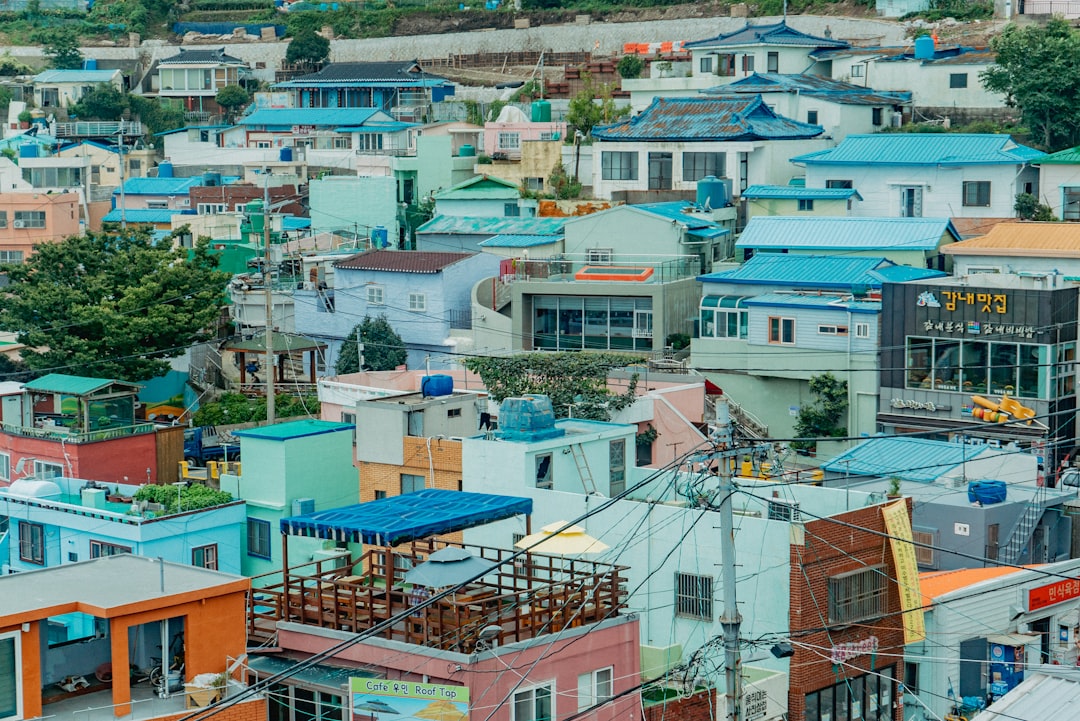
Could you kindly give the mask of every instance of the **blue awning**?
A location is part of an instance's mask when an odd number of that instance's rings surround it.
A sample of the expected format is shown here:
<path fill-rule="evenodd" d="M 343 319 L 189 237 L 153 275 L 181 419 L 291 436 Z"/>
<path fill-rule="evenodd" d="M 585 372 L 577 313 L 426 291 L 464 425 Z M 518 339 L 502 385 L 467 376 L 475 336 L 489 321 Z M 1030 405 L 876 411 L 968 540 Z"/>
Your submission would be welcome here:
<path fill-rule="evenodd" d="M 371 545 L 390 546 L 435 535 L 449 533 L 532 512 L 532 500 L 528 498 L 433 489 L 425 489 L 412 493 L 379 499 L 370 502 L 281 519 L 280 528 L 282 534 L 320 538 L 342 542 L 360 542 Z"/>

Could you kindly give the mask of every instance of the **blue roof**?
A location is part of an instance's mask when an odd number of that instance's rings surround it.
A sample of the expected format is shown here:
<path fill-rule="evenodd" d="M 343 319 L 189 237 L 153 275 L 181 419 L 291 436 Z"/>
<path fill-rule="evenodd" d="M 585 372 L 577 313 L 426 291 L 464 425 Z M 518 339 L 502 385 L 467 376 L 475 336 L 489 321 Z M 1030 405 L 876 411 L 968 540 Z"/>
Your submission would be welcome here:
<path fill-rule="evenodd" d="M 736 248 L 759 249 L 819 250 L 824 253 L 845 250 L 872 250 L 876 252 L 899 251 L 934 251 L 941 245 L 943 236 L 950 235 L 952 240 L 960 240 L 960 235 L 948 218 L 901 218 L 838 216 L 754 216 L 748 223 L 736 243 Z"/>
<path fill-rule="evenodd" d="M 310 218 L 287 215 L 282 217 L 282 230 L 288 231 L 291 230 L 300 230 L 310 228 L 311 224 Z"/>
<path fill-rule="evenodd" d="M 524 248 L 546 245 L 562 240 L 563 236 L 537 235 L 500 234 L 487 239 L 477 244 L 481 247 Z"/>
<path fill-rule="evenodd" d="M 707 217 L 695 216 L 692 212 L 705 213 L 703 209 L 695 204 L 688 201 L 670 201 L 653 203 L 637 204 L 628 207 L 644 211 L 663 218 L 676 221 L 684 225 L 691 231 L 700 231 L 697 235 L 704 235 L 710 231 L 720 231 L 712 235 L 720 235 L 730 232 Z"/>
<path fill-rule="evenodd" d="M 713 38 L 685 43 L 684 47 L 689 49 L 754 45 L 778 45 L 821 48 L 846 48 L 850 44 L 844 41 L 810 35 L 788 26 L 785 20 L 778 23 L 756 25 L 748 23 L 743 27 L 730 33 L 722 34 Z"/>
<path fill-rule="evenodd" d="M 33 83 L 106 83 L 110 82 L 119 71 L 115 69 L 97 70 L 71 69 L 54 69 L 41 72 L 33 78 Z"/>
<path fill-rule="evenodd" d="M 821 126 L 804 123 L 778 115 L 765 104 L 759 95 L 751 96 L 654 98 L 652 103 L 640 113 L 626 120 L 593 128 L 592 135 L 595 139 L 611 141 L 628 140 L 663 141 L 713 141 L 803 139 L 816 137 L 825 132 Z"/>
<path fill-rule="evenodd" d="M 748 298 L 743 301 L 743 306 L 798 307 L 811 307 L 819 309 L 856 313 L 877 314 L 881 312 L 881 301 L 853 300 L 848 298 L 815 294 L 807 295 L 791 293 L 766 293 Z"/>
<path fill-rule="evenodd" d="M 798 74 L 756 73 L 731 83 L 707 89 L 700 92 L 709 95 L 717 95 L 773 93 L 779 92 L 794 93 L 835 103 L 851 105 L 904 105 L 912 102 L 912 92 L 876 91 L 874 89 L 839 81 L 821 75 Z"/>
<path fill-rule="evenodd" d="M 105 222 L 119 222 L 124 221 L 130 223 L 170 223 L 174 215 L 193 215 L 195 211 L 187 210 L 153 209 L 128 209 L 122 214 L 120 209 L 114 208 L 101 219 Z"/>
<path fill-rule="evenodd" d="M 869 439 L 822 465 L 822 469 L 834 473 L 842 473 L 850 477 L 868 476 L 873 477 L 887 477 L 896 476 L 904 480 L 924 482 L 933 482 L 956 467 L 985 453 L 988 449 L 968 444 L 907 437 L 882 436 Z M 919 459 L 916 464 L 911 459 Z"/>
<path fill-rule="evenodd" d="M 295 535 L 382 546 L 391 546 L 440 534 L 449 533 L 532 512 L 532 499 L 520 497 L 453 491 L 429 488 L 412 493 L 379 499 L 370 502 L 281 519 L 279 528 L 283 534 Z"/>
<path fill-rule="evenodd" d="M 306 125 L 322 127 L 339 127 L 362 126 L 373 118 L 392 123 L 392 119 L 377 108 L 266 108 L 258 109 L 237 121 L 237 125 L 243 126 L 280 127 L 291 127 L 295 125 Z"/>
<path fill-rule="evenodd" d="M 416 229 L 417 233 L 472 235 L 527 235 L 562 236 L 565 223 L 569 218 L 547 217 L 478 217 L 438 215 Z"/>
<path fill-rule="evenodd" d="M 862 196 L 854 188 L 807 188 L 803 186 L 781 185 L 752 185 L 741 192 L 741 197 L 748 199 L 819 199 L 823 200 L 834 199 L 846 199 L 854 197 L 862 201 Z"/>
<path fill-rule="evenodd" d="M 949 276 L 946 272 L 904 265 L 896 265 L 878 269 L 872 273 L 886 282 L 901 283 L 913 281 L 930 279 Z"/>
<path fill-rule="evenodd" d="M 849 135 L 836 147 L 791 158 L 791 162 L 813 165 L 927 165 L 944 166 L 990 164 L 1014 164 L 1030 162 L 1047 155 L 1041 151 L 1017 144 L 1006 134 L 909 133 L 886 133 L 882 134 Z"/>
<path fill-rule="evenodd" d="M 327 421 L 316 419 L 300 420 L 280 423 L 243 430 L 235 431 L 234 436 L 246 438 L 255 438 L 282 442 L 294 439 L 337 432 L 352 432 L 355 424 Z"/>
<path fill-rule="evenodd" d="M 185 178 L 171 177 L 149 177 L 129 178 L 124 183 L 124 195 L 187 195 L 191 187 L 203 186 L 204 178 L 202 174 Z M 119 195 L 119 189 L 115 189 L 112 194 Z"/>
<path fill-rule="evenodd" d="M 773 285 L 792 287 L 851 290 L 857 287 L 880 288 L 885 279 L 881 271 L 896 265 L 883 257 L 870 257 L 784 254 L 780 253 L 758 253 L 737 268 L 698 276 L 697 280 L 706 283 Z M 939 277 L 945 275 L 941 272 L 925 270 L 925 277 Z M 704 293 L 712 293 L 707 286 Z"/>
<path fill-rule="evenodd" d="M 418 127 L 422 124 L 398 121 L 386 122 L 380 122 L 375 120 L 363 125 L 356 125 L 344 126 L 336 128 L 336 132 L 342 133 L 365 132 L 371 132 L 375 130 L 383 132 L 396 132 L 408 129 L 414 127 Z"/>

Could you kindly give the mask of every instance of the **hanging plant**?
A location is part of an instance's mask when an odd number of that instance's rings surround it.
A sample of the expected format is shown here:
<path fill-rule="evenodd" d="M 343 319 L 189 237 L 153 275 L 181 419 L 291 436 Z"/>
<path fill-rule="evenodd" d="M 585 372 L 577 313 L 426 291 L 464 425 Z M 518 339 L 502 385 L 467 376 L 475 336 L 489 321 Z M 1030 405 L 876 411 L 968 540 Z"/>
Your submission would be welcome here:
<path fill-rule="evenodd" d="M 652 445 L 659 436 L 659 433 L 652 424 L 649 424 L 646 430 L 641 432 L 637 433 L 635 437 L 637 446 L 647 447 Z"/>

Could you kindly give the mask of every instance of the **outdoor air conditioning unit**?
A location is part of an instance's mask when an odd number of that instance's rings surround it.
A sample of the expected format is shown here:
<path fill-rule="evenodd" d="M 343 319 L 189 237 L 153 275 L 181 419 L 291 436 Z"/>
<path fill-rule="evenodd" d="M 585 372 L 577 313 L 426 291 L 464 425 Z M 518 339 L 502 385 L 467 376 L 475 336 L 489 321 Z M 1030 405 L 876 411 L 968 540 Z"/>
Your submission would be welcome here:
<path fill-rule="evenodd" d="M 24 220 L 14 220 L 13 223 L 13 227 L 17 229 L 22 229 L 26 227 L 26 224 Z"/>
<path fill-rule="evenodd" d="M 312 513 L 315 511 L 315 500 L 312 498 L 299 498 L 292 501 L 292 515 L 304 515 Z"/>

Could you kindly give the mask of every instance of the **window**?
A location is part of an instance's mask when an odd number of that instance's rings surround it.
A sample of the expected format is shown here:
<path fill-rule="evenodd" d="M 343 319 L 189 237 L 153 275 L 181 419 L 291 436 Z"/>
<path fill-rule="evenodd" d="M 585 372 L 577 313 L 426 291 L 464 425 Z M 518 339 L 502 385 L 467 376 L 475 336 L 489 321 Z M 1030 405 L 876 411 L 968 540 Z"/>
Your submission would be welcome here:
<path fill-rule="evenodd" d="M 462 408 L 452 408 L 447 410 L 447 418 L 458 418 L 462 417 Z"/>
<path fill-rule="evenodd" d="M 675 606 L 676 616 L 704 620 L 712 620 L 713 612 L 713 578 L 709 576 L 675 572 Z"/>
<path fill-rule="evenodd" d="M 870 338 L 870 323 L 855 323 L 855 338 Z"/>
<path fill-rule="evenodd" d="M 0 251 L 0 263 L 15 264 L 22 264 L 24 257 L 23 251 Z"/>
<path fill-rule="evenodd" d="M 168 200 L 147 200 L 146 203 L 146 207 L 149 209 L 168 209 Z"/>
<path fill-rule="evenodd" d="M 228 211 L 228 203 L 197 203 L 197 214 L 201 215 L 214 214 L 220 214 Z"/>
<path fill-rule="evenodd" d="M 832 189 L 853 189 L 853 181 L 849 179 L 828 179 L 824 187 Z"/>
<path fill-rule="evenodd" d="M 132 548 L 128 547 L 101 541 L 90 540 L 90 558 L 98 558 L 123 554 L 132 552 Z"/>
<path fill-rule="evenodd" d="M 127 162 L 128 168 L 133 171 L 137 171 L 141 170 L 141 160 L 129 158 Z"/>
<path fill-rule="evenodd" d="M 255 146 L 256 149 L 267 149 L 272 147 L 271 142 L 269 141 L 256 141 Z"/>
<path fill-rule="evenodd" d="M 864 77 L 865 66 L 862 64 L 853 64 L 850 68 L 850 76 L 853 78 L 859 78 Z"/>
<path fill-rule="evenodd" d="M 521 213 L 521 209 L 517 202 L 504 203 L 504 217 L 520 217 Z"/>
<path fill-rule="evenodd" d="M 893 704 L 893 693 L 895 673 L 893 666 L 886 666 L 871 673 L 849 677 L 832 686 L 806 694 L 804 721 L 890 721 L 894 717 Z"/>
<path fill-rule="evenodd" d="M 768 317 L 768 343 L 791 345 L 795 343 L 795 319 L 782 317 Z"/>
<path fill-rule="evenodd" d="M 918 695 L 919 689 L 918 673 L 919 667 L 919 663 L 905 662 L 904 667 L 904 683 L 905 691 L 914 695 Z"/>
<path fill-rule="evenodd" d="M 819 116 L 819 111 L 815 110 L 807 110 L 807 123 L 817 125 Z"/>
<path fill-rule="evenodd" d="M 606 151 L 601 153 L 602 179 L 607 180 L 638 180 L 638 155 L 636 152 L 622 151 L 618 152 Z"/>
<path fill-rule="evenodd" d="M 14 227 L 19 228 L 37 228 L 42 229 L 46 227 L 46 215 L 44 211 L 15 211 L 14 216 Z"/>
<path fill-rule="evenodd" d="M 952 89 L 960 89 L 968 87 L 968 73 L 951 73 L 949 77 L 949 87 Z"/>
<path fill-rule="evenodd" d="M 248 555 L 266 559 L 271 559 L 270 536 L 270 531 L 271 525 L 269 521 L 252 518 L 248 518 L 247 523 L 247 533 Z"/>
<path fill-rule="evenodd" d="M 682 181 L 694 182 L 708 176 L 723 177 L 726 173 L 726 153 L 710 152 L 683 152 L 682 157 Z"/>
<path fill-rule="evenodd" d="M 192 566 L 214 570 L 218 570 L 218 566 L 217 543 L 203 546 L 192 548 Z"/>
<path fill-rule="evenodd" d="M 560 139 L 557 132 L 547 131 L 540 133 L 539 140 L 542 141 L 551 141 Z"/>
<path fill-rule="evenodd" d="M 515 151 L 520 150 L 521 144 L 521 136 L 519 132 L 499 132 L 497 136 L 497 147 L 501 150 L 511 150 Z"/>
<path fill-rule="evenodd" d="M 699 330 L 700 337 L 711 338 L 746 339 L 748 330 L 748 315 L 745 309 L 739 308 L 745 298 L 725 296 L 717 298 L 716 296 L 703 298 Z M 728 304 L 729 308 L 725 308 L 724 303 Z M 714 303 L 718 305 L 714 311 Z"/>
<path fill-rule="evenodd" d="M 919 187 L 906 187 L 900 188 L 900 217 L 922 217 L 922 209 L 923 189 L 920 185 Z"/>
<path fill-rule="evenodd" d="M 0 481 L 10 481 L 10 454 L 6 453 L 0 453 Z"/>
<path fill-rule="evenodd" d="M 913 529 L 913 541 L 917 544 L 926 544 L 924 545 L 915 545 L 915 552 L 916 560 L 919 566 L 923 566 L 932 567 L 936 565 L 935 557 L 936 533 L 931 530 L 923 530 Z"/>
<path fill-rule="evenodd" d="M 814 207 L 814 199 L 798 199 L 798 210 L 804 212 L 809 211 L 813 211 Z"/>
<path fill-rule="evenodd" d="M 780 499 L 773 499 L 768 501 L 768 509 L 767 516 L 769 520 L 776 520 L 790 522 L 800 520 L 799 505 L 797 502 Z"/>
<path fill-rule="evenodd" d="M 754 73 L 755 61 L 755 56 L 748 54 L 742 56 L 742 66 L 744 73 L 749 74 Z"/>
<path fill-rule="evenodd" d="M 848 335 L 848 326 L 830 325 L 818 325 L 818 333 L 824 335 Z"/>
<path fill-rule="evenodd" d="M 539 489 L 547 489 L 549 490 L 553 488 L 552 459 L 552 454 L 549 453 L 537 455 L 535 459 L 535 487 Z"/>
<path fill-rule="evenodd" d="M 887 585 L 884 566 L 877 565 L 834 576 L 829 579 L 828 616 L 831 623 L 850 623 L 880 617 L 887 613 Z"/>
<path fill-rule="evenodd" d="M 609 700 L 613 697 L 613 667 L 608 667 L 591 672 L 579 675 L 578 680 L 578 711 L 582 712 L 596 704 Z"/>
<path fill-rule="evenodd" d="M 612 248 L 593 248 L 586 250 L 586 256 L 585 263 L 591 265 L 610 265 L 613 261 L 613 256 L 614 252 Z"/>
<path fill-rule="evenodd" d="M 400 493 L 403 494 L 411 493 L 422 490 L 426 487 L 426 479 L 424 476 L 412 474 L 400 474 Z"/>
<path fill-rule="evenodd" d="M 883 112 L 882 108 L 878 107 L 871 108 L 872 114 L 872 125 L 877 126 L 881 126 L 883 123 Z"/>
<path fill-rule="evenodd" d="M 341 721 L 345 719 L 359 719 L 361 714 L 354 716 L 349 713 L 348 697 L 324 690 L 317 690 L 305 687 L 276 683 L 267 688 L 267 712 L 266 717 L 268 721 Z"/>
<path fill-rule="evenodd" d="M 367 288 L 367 303 L 374 305 L 380 305 L 384 304 L 384 287 L 380 285 L 369 285 Z"/>
<path fill-rule="evenodd" d="M 1062 188 L 1063 194 L 1063 201 L 1062 216 L 1064 220 L 1080 220 L 1080 186 L 1065 186 Z"/>
<path fill-rule="evenodd" d="M 625 440 L 620 439 L 609 442 L 609 495 L 614 496 L 625 491 L 626 447 Z"/>
<path fill-rule="evenodd" d="M 699 72 L 703 74 L 709 74 L 713 73 L 713 56 L 705 56 L 699 59 Z"/>
<path fill-rule="evenodd" d="M 990 189 L 991 185 L 989 181 L 965 181 L 963 184 L 963 205 L 967 207 L 990 207 Z"/>
<path fill-rule="evenodd" d="M 408 310 L 415 312 L 426 312 L 426 294 L 422 293 L 409 293 L 408 300 Z"/>
<path fill-rule="evenodd" d="M 19 537 L 19 559 L 25 562 L 41 565 L 45 565 L 44 546 L 44 525 L 24 521 L 20 521 L 18 525 Z"/>
<path fill-rule="evenodd" d="M 34 477 L 38 479 L 45 479 L 58 478 L 63 475 L 63 465 L 34 460 Z"/>
<path fill-rule="evenodd" d="M 541 192 L 544 190 L 544 178 L 540 177 L 526 177 L 524 180 L 524 186 L 527 190 Z"/>
<path fill-rule="evenodd" d="M 553 714 L 553 706 L 552 699 L 554 694 L 553 683 L 549 683 L 518 691 L 513 694 L 512 711 L 512 721 L 551 721 Z"/>
<path fill-rule="evenodd" d="M 633 338 L 653 338 L 653 314 L 651 310 L 635 310 L 634 315 Z"/>
<path fill-rule="evenodd" d="M 770 51 L 767 55 L 767 73 L 779 73 L 778 63 L 779 65 L 779 53 L 775 51 Z"/>
<path fill-rule="evenodd" d="M 0 211 L 0 228 L 8 228 L 8 223 L 7 210 L 3 211 Z"/>
<path fill-rule="evenodd" d="M 332 141 L 333 149 L 337 149 L 341 150 L 346 149 L 351 149 L 352 145 L 352 138 L 349 136 L 333 136 Z"/>
<path fill-rule="evenodd" d="M 21 632 L 17 629 L 13 632 L 0 635 L 0 719 L 15 719 L 23 717 L 23 710 L 22 701 L 24 693 L 21 660 Z"/>
<path fill-rule="evenodd" d="M 385 499 L 387 496 L 387 491 L 383 490 L 374 490 L 374 499 L 376 500 Z"/>

